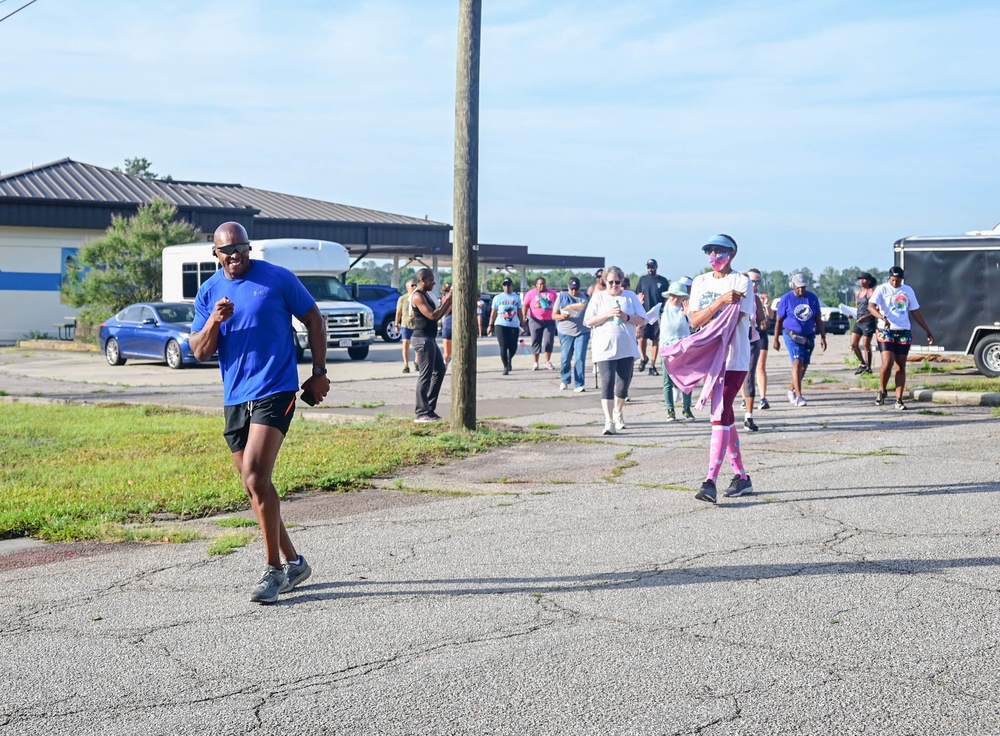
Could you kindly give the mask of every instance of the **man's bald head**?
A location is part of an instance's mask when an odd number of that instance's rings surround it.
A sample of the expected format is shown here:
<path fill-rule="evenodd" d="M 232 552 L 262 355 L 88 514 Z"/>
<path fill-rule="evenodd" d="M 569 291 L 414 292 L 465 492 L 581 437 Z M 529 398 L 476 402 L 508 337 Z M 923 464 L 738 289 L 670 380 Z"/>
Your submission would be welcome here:
<path fill-rule="evenodd" d="M 224 223 L 217 228 L 214 234 L 213 242 L 215 247 L 219 247 L 242 244 L 249 244 L 249 237 L 244 227 L 239 223 L 230 221 Z"/>

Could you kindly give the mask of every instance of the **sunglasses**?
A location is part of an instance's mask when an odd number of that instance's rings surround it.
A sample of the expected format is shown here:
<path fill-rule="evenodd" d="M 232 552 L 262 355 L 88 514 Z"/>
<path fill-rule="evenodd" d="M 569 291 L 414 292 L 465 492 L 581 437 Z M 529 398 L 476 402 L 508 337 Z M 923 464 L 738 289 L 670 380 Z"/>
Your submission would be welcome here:
<path fill-rule="evenodd" d="M 624 282 L 617 280 L 608 280 L 605 282 L 609 285 L 620 285 Z"/>
<path fill-rule="evenodd" d="M 762 283 L 761 282 L 761 280 L 759 279 L 750 279 L 750 282 L 756 284 Z"/>
<path fill-rule="evenodd" d="M 232 255 L 237 253 L 244 254 L 250 250 L 250 245 L 247 243 L 224 246 L 217 246 L 215 249 L 217 253 L 221 253 L 225 255 Z"/>

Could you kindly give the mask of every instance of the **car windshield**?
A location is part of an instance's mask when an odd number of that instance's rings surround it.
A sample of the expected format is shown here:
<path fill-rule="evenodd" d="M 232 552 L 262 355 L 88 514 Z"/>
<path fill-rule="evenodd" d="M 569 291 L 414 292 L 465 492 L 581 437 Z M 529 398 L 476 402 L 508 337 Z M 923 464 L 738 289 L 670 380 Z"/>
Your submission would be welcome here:
<path fill-rule="evenodd" d="M 172 304 L 158 307 L 158 311 L 163 322 L 170 323 L 188 323 L 193 322 L 195 314 L 193 305 L 185 304 Z"/>
<path fill-rule="evenodd" d="M 318 301 L 352 301 L 352 298 L 339 280 L 331 276 L 307 275 L 298 277 L 312 297 Z"/>

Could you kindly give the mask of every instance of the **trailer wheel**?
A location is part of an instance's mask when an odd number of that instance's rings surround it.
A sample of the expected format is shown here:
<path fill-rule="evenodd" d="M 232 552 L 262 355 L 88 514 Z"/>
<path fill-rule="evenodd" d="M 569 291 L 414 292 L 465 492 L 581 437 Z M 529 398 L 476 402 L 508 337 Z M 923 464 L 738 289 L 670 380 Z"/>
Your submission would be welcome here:
<path fill-rule="evenodd" d="M 977 368 L 982 375 L 992 378 L 1000 377 L 1000 334 L 993 334 L 982 339 L 978 344 L 975 350 L 975 361 Z"/>
<path fill-rule="evenodd" d="M 364 345 L 364 346 L 348 348 L 348 354 L 352 360 L 364 360 L 369 354 L 369 345 Z"/>

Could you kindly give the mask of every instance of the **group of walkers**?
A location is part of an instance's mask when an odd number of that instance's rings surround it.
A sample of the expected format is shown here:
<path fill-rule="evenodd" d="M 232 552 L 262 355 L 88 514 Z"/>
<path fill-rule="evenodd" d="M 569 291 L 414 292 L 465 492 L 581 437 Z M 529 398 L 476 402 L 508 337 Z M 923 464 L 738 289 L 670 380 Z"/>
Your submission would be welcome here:
<path fill-rule="evenodd" d="M 615 265 L 602 270 L 589 295 L 581 293 L 579 279 L 571 279 L 565 292 L 557 295 L 541 277 L 522 303 L 508 278 L 491 305 L 488 331 L 498 335 L 505 375 L 509 373 L 522 319 L 532 325 L 533 370 L 554 369 L 551 361 L 554 333 L 561 339 L 561 388 L 583 392 L 587 345 L 591 343 L 600 386 L 605 435 L 626 429 L 624 409 L 636 359 L 655 376 L 658 346 L 662 357 L 664 392 L 670 418 L 674 419 L 673 390 L 675 383 L 683 393 L 683 418 L 691 419 L 691 392 L 702 383 L 699 408 L 711 400 L 711 432 L 707 475 L 695 498 L 715 504 L 723 459 L 727 456 L 735 474 L 723 494 L 730 498 L 752 493 L 753 485 L 744 463 L 732 403 L 743 389 L 747 408 L 744 427 L 750 429 L 755 396 L 754 361 L 761 365 L 767 349 L 762 331 L 771 319 L 765 296 L 757 291 L 761 275 L 754 269 L 742 274 L 732 268 L 739 249 L 734 238 L 720 233 L 702 247 L 712 269 L 687 283 L 670 284 L 656 275 L 657 263 L 651 259 L 636 292 L 629 290 L 623 270 Z M 280 499 L 271 479 L 274 465 L 295 411 L 298 390 L 307 404 L 321 403 L 331 389 L 326 366 L 326 323 L 314 299 L 288 269 L 250 258 L 251 244 L 241 224 L 227 221 L 216 230 L 211 249 L 221 268 L 199 288 L 189 344 L 198 360 L 206 360 L 217 353 L 223 380 L 225 419 L 224 437 L 262 532 L 267 567 L 249 594 L 251 602 L 272 603 L 310 577 L 313 569 L 294 546 L 281 517 Z M 858 306 L 867 305 L 867 314 L 859 314 L 857 350 L 863 337 L 868 358 L 863 365 L 871 370 L 869 313 L 882 358 L 876 404 L 885 403 L 887 382 L 896 367 L 896 407 L 902 410 L 906 355 L 912 342 L 911 317 L 933 339 L 912 289 L 903 284 L 903 269 L 893 267 L 887 283 L 874 287 L 869 273 L 859 276 Z M 406 286 L 408 294 L 400 299 L 397 321 L 408 321 L 403 338 L 414 351 L 418 374 L 415 422 L 437 421 L 436 406 L 447 363 L 437 344 L 438 326 L 452 311 L 451 293 L 443 287 L 439 301 L 433 294 L 435 272 L 423 267 Z M 789 291 L 774 308 L 775 351 L 782 335 L 794 365 L 789 401 L 802 406 L 801 384 L 818 331 L 823 349 L 827 346 L 818 302 L 801 274 L 794 274 Z M 293 316 L 306 326 L 313 367 L 310 375 L 300 385 L 295 347 L 287 329 Z"/>

